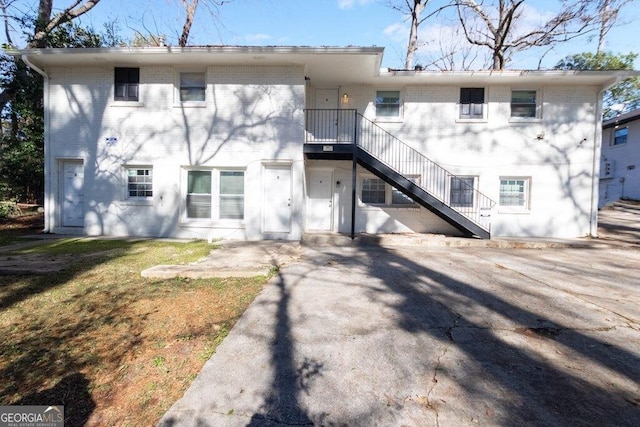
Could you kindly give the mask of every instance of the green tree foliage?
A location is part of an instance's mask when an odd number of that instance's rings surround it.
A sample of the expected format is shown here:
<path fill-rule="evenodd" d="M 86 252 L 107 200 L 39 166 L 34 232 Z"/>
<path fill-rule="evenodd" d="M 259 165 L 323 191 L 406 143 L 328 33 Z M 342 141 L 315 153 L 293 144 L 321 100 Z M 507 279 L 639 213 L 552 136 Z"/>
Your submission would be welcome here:
<path fill-rule="evenodd" d="M 0 200 L 12 200 L 29 203 L 42 203 L 44 191 L 44 133 L 43 78 L 20 61 L 3 54 L 0 58 L 0 85 L 4 92 L 11 94 L 10 100 L 0 115 L 1 130 L 0 151 Z M 46 47 L 70 48 L 89 47 L 99 47 L 120 43 L 113 31 L 106 31 L 106 36 L 91 29 L 83 28 L 72 22 L 67 22 L 55 28 L 44 40 Z"/>
<path fill-rule="evenodd" d="M 621 54 L 614 54 L 610 52 L 599 53 L 601 54 L 585 53 L 575 54 L 562 59 L 555 67 L 556 69 L 567 70 L 633 70 L 634 62 L 638 55 L 637 53 Z M 605 92 L 603 102 L 603 118 L 606 120 L 615 117 L 618 113 L 632 110 L 640 107 L 640 78 L 629 78 L 617 84 Z M 623 109 L 618 108 L 614 109 L 613 106 L 621 106 Z"/>

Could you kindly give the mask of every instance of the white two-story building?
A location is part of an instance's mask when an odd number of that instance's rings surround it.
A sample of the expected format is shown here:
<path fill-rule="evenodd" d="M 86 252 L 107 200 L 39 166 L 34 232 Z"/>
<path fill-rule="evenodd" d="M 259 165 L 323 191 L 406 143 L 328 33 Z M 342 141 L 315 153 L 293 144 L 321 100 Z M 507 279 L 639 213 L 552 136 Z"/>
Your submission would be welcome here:
<path fill-rule="evenodd" d="M 95 235 L 246 239 L 300 239 L 304 232 L 369 233 L 439 233 L 480 237 L 501 236 L 577 237 L 596 234 L 601 133 L 601 93 L 629 72 L 507 71 L 446 72 L 381 69 L 382 47 L 220 47 L 172 48 L 43 49 L 12 52 L 45 77 L 45 227 L 48 232 Z"/>

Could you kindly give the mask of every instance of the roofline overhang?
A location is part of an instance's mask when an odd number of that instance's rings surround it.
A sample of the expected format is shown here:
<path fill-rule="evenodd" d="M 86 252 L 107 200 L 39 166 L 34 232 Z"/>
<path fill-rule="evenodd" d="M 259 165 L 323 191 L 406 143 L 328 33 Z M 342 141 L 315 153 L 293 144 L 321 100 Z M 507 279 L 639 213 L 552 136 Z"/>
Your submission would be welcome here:
<path fill-rule="evenodd" d="M 592 85 L 604 90 L 625 79 L 640 76 L 640 71 L 613 70 L 609 71 L 542 70 L 503 70 L 447 71 L 381 69 L 384 47 L 336 46 L 215 46 L 174 47 L 168 46 L 150 47 L 74 48 L 59 48 L 7 50 L 7 54 L 23 58 L 43 69 L 52 66 L 68 65 L 149 64 L 181 65 L 232 64 L 256 65 L 261 64 L 289 64 L 305 66 L 309 70 L 318 67 L 318 59 L 327 62 L 332 57 L 337 67 L 347 56 L 351 64 L 361 63 L 356 76 L 352 70 L 344 70 L 345 81 L 336 80 L 336 84 L 367 84 L 399 86 L 417 84 L 444 84 L 453 85 L 468 84 L 487 85 L 491 84 L 582 85 Z M 327 70 L 326 63 L 320 69 Z"/>

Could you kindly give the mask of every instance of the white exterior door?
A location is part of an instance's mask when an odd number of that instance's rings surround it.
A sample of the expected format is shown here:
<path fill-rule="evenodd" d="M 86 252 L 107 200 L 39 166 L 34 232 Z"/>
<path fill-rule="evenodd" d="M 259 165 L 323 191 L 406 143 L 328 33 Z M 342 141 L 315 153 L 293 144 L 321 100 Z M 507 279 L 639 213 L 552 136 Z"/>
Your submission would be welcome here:
<path fill-rule="evenodd" d="M 61 193 L 62 201 L 62 226 L 67 227 L 84 227 L 84 167 L 82 162 L 72 161 L 67 161 L 62 163 L 63 177 Z"/>
<path fill-rule="evenodd" d="M 336 141 L 338 134 L 338 119 L 337 112 L 339 99 L 338 98 L 338 89 L 317 89 L 316 91 L 315 108 L 321 110 L 329 110 L 315 113 L 315 119 L 318 122 L 313 125 L 315 141 Z"/>
<path fill-rule="evenodd" d="M 332 195 L 332 184 L 333 180 L 331 171 L 325 171 L 311 170 L 309 177 L 309 193 L 307 207 L 307 230 L 332 231 L 333 204 Z"/>
<path fill-rule="evenodd" d="M 291 168 L 288 166 L 284 167 L 276 166 L 266 166 L 265 173 L 263 196 L 263 233 L 289 233 L 291 226 L 291 199 L 292 195 L 291 178 Z"/>

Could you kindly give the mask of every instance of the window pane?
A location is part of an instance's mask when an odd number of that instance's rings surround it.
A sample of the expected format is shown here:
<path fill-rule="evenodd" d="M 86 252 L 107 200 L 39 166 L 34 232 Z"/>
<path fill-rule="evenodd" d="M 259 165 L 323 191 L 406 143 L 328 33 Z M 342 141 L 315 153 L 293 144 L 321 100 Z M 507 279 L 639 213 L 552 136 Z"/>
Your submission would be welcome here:
<path fill-rule="evenodd" d="M 628 128 L 624 128 L 616 129 L 614 133 L 614 145 L 624 144 L 627 142 L 628 132 Z"/>
<path fill-rule="evenodd" d="M 127 190 L 129 198 L 147 198 L 153 196 L 152 187 L 152 169 L 148 168 L 127 168 Z"/>
<path fill-rule="evenodd" d="M 191 194 L 211 194 L 211 171 L 188 171 L 188 187 L 187 192 Z"/>
<path fill-rule="evenodd" d="M 117 101 L 138 101 L 139 70 L 139 68 L 128 68 L 116 67 L 114 70 L 114 99 Z"/>
<path fill-rule="evenodd" d="M 474 185 L 474 177 L 451 177 L 451 192 L 450 196 L 451 202 L 451 206 L 456 207 L 473 207 Z"/>
<path fill-rule="evenodd" d="M 392 204 L 414 204 L 415 202 L 409 197 L 397 189 L 393 188 L 392 191 Z"/>
<path fill-rule="evenodd" d="M 220 194 L 219 198 L 220 204 L 220 210 L 219 215 L 221 219 L 244 219 L 244 171 L 220 171 Z"/>
<path fill-rule="evenodd" d="M 380 179 L 376 178 L 363 178 L 362 195 L 362 202 L 372 204 L 385 204 L 385 186 L 384 182 Z"/>
<path fill-rule="evenodd" d="M 511 117 L 536 117 L 536 97 L 537 95 L 535 90 L 512 90 L 511 107 Z"/>
<path fill-rule="evenodd" d="M 206 219 L 211 218 L 211 194 L 204 195 L 198 194 L 187 194 L 187 218 L 193 218 Z"/>
<path fill-rule="evenodd" d="M 206 86 L 205 81 L 205 73 L 180 73 L 180 101 L 205 101 L 205 90 Z"/>
<path fill-rule="evenodd" d="M 514 180 L 500 180 L 500 198 L 499 202 L 501 206 L 513 206 L 526 207 L 526 180 L 512 179 Z"/>
<path fill-rule="evenodd" d="M 232 171 L 221 171 L 220 174 L 220 194 L 244 194 L 244 172 L 240 171 L 230 172 Z"/>
<path fill-rule="evenodd" d="M 220 219 L 244 219 L 244 196 L 226 196 L 220 195 Z"/>
<path fill-rule="evenodd" d="M 398 117 L 400 112 L 400 91 L 378 91 L 376 95 L 376 116 L 381 117 Z"/>
<path fill-rule="evenodd" d="M 461 88 L 460 93 L 460 104 L 480 104 L 484 103 L 484 88 Z"/>

